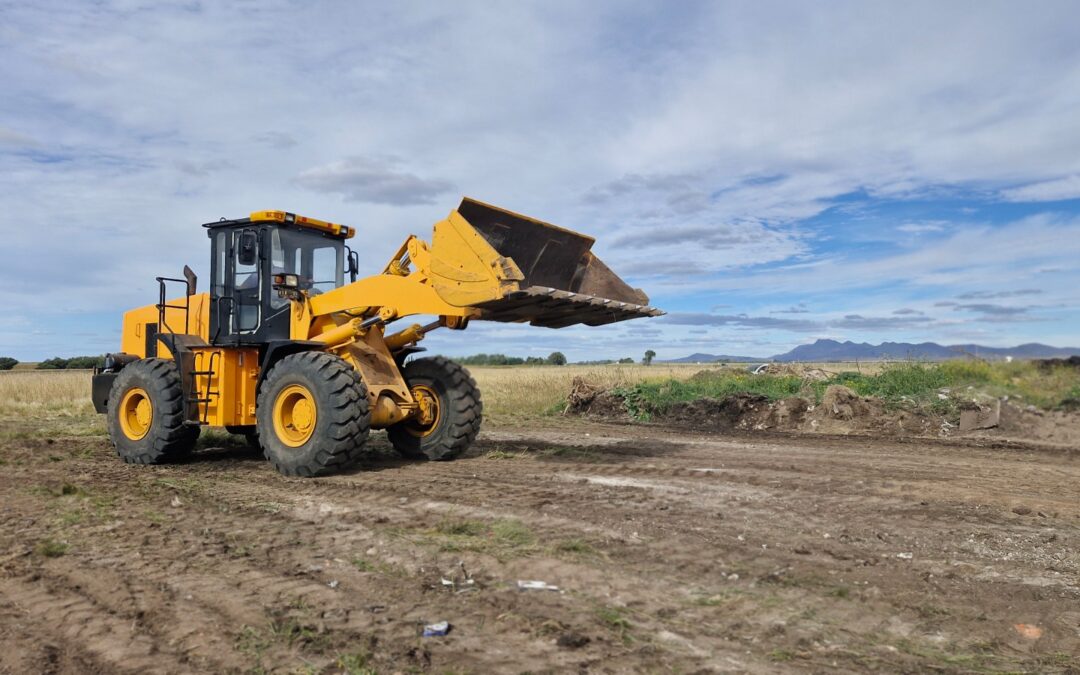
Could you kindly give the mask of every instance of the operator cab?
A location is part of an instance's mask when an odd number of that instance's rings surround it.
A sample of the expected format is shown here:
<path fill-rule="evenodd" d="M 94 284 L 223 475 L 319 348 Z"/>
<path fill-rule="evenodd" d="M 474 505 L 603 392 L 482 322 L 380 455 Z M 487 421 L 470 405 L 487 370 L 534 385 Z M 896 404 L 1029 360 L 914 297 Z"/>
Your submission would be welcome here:
<path fill-rule="evenodd" d="M 289 299 L 280 295 L 274 287 L 275 276 L 294 275 L 297 288 L 313 296 L 344 286 L 346 273 L 355 281 L 358 257 L 344 242 L 356 232 L 352 228 L 280 211 L 259 211 L 246 218 L 205 223 L 211 241 L 210 344 L 263 344 L 272 340 L 285 340 L 290 338 Z"/>

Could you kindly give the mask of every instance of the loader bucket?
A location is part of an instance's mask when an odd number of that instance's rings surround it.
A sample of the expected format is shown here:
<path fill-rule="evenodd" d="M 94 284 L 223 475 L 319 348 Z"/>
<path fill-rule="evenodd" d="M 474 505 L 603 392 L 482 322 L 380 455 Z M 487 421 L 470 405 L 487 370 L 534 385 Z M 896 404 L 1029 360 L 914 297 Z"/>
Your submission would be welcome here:
<path fill-rule="evenodd" d="M 559 328 L 580 323 L 595 326 L 635 318 L 662 315 L 662 311 L 648 305 L 648 298 L 641 290 L 630 287 L 590 251 L 595 239 L 584 235 L 473 200 L 465 197 L 457 211 L 500 256 L 512 259 L 524 276 L 517 288 L 498 299 L 477 303 L 483 319 L 506 322 L 527 322 L 539 326 Z"/>

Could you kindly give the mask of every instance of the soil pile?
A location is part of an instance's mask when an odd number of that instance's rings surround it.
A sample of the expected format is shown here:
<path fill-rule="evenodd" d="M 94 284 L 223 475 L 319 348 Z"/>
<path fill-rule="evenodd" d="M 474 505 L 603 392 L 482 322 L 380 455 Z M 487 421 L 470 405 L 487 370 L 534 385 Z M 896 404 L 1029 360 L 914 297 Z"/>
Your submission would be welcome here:
<path fill-rule="evenodd" d="M 1040 369 L 1045 370 L 1052 370 L 1059 367 L 1068 367 L 1076 369 L 1080 369 L 1080 356 L 1073 355 L 1067 358 L 1055 358 L 1036 360 L 1035 362 Z"/>
<path fill-rule="evenodd" d="M 977 430 L 966 435 L 985 437 L 1019 439 L 1080 448 L 1080 413 L 1076 410 L 1040 410 L 1033 406 L 1022 407 L 1009 402 L 1001 403 L 999 420 L 997 426 L 991 429 Z"/>
<path fill-rule="evenodd" d="M 820 368 L 808 367 L 800 364 L 768 363 L 761 366 L 754 370 L 755 374 L 765 374 L 786 377 L 797 377 L 804 380 L 811 381 L 825 381 L 831 379 L 837 374 Z"/>
<path fill-rule="evenodd" d="M 888 404 L 881 399 L 862 396 L 844 385 L 829 385 L 817 404 L 808 398 L 795 396 L 773 401 L 761 394 L 740 393 L 718 398 L 703 398 L 692 401 L 672 403 L 660 408 L 637 403 L 636 407 L 649 421 L 686 428 L 729 431 L 777 431 L 814 434 L 944 437 L 961 435 L 956 420 L 926 410 Z M 1059 445 L 1080 445 L 1080 413 L 1073 411 L 1042 411 L 1030 406 L 1025 409 L 1006 401 L 1000 405 L 1000 416 L 991 427 L 962 433 L 966 436 L 1023 439 Z M 621 422 L 632 421 L 623 396 L 576 378 L 568 399 L 566 413 Z"/>

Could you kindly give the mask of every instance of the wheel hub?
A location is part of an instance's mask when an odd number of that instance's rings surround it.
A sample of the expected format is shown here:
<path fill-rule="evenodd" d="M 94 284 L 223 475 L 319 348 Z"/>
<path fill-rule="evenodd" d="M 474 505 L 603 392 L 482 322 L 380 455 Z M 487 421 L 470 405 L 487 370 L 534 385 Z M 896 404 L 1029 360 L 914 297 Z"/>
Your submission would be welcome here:
<path fill-rule="evenodd" d="M 273 417 L 275 431 L 279 439 L 288 447 L 299 447 L 305 444 L 313 435 L 317 420 L 317 408 L 313 394 L 306 386 L 295 384 L 284 388 L 275 399 Z"/>
<path fill-rule="evenodd" d="M 119 407 L 119 420 L 122 432 L 131 440 L 139 440 L 146 436 L 152 424 L 153 416 L 153 406 L 147 392 L 139 386 L 126 391 L 122 398 Z"/>
<path fill-rule="evenodd" d="M 433 432 L 438 425 L 441 415 L 439 399 L 435 391 L 429 385 L 413 385 L 410 389 L 414 399 L 418 406 L 417 412 L 408 428 L 410 432 L 418 436 L 426 436 Z"/>

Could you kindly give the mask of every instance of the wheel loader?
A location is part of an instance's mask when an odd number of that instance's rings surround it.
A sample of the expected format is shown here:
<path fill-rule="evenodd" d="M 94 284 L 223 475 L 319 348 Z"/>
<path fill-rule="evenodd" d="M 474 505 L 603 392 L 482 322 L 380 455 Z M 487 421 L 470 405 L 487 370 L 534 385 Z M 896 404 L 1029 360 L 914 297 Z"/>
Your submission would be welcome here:
<path fill-rule="evenodd" d="M 178 459 L 190 453 L 203 426 L 221 427 L 258 445 L 278 471 L 289 476 L 320 476 L 350 467 L 362 454 L 371 429 L 385 429 L 394 448 L 409 459 L 450 460 L 467 450 L 481 425 L 482 401 L 476 383 L 464 368 L 445 357 L 409 358 L 425 349 L 417 344 L 433 329 L 463 330 L 473 321 L 524 322 L 553 329 L 579 324 L 594 326 L 661 314 L 641 291 L 630 287 L 591 252 L 593 238 L 465 197 L 456 210 L 434 225 L 430 243 L 409 235 L 379 274 L 358 279 L 359 255 L 346 244 L 356 234 L 353 228 L 283 211 L 257 211 L 246 218 L 205 223 L 211 255 L 209 292 L 198 293 L 196 275 L 185 266 L 183 278 L 158 277 L 158 302 L 124 313 L 120 352 L 109 354 L 91 382 L 95 410 L 106 415 L 109 435 L 124 462 L 150 465 Z M 418 315 L 434 319 L 424 324 L 402 321 Z"/>

